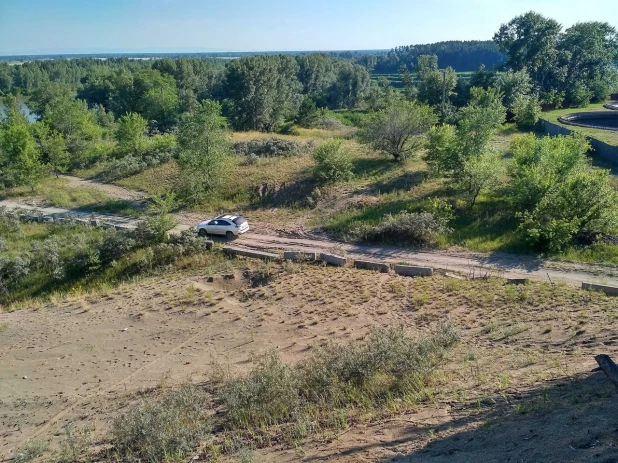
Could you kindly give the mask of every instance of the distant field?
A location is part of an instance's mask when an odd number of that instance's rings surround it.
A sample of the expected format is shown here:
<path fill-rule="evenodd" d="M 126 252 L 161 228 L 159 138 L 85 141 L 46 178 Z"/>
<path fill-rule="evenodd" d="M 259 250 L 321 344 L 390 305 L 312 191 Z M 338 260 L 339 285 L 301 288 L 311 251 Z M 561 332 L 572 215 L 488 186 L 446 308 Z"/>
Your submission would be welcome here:
<path fill-rule="evenodd" d="M 381 73 L 371 73 L 370 76 L 372 81 L 377 81 L 381 77 L 386 77 L 389 81 L 392 87 L 397 88 L 403 88 L 402 76 L 398 73 L 383 74 Z M 473 73 L 472 71 L 468 71 L 464 72 L 457 72 L 458 79 L 462 79 L 466 80 L 470 78 Z M 420 82 L 418 78 L 415 78 L 415 83 L 417 84 Z"/>

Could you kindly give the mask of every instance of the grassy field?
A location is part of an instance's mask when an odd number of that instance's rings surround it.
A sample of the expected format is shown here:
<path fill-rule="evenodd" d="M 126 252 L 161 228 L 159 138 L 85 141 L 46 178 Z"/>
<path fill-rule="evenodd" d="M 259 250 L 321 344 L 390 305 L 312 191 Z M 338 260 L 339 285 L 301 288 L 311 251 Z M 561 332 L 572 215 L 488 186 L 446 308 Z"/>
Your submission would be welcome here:
<path fill-rule="evenodd" d="M 611 145 L 618 146 L 618 131 L 605 130 L 581 127 L 562 123 L 558 120 L 560 117 L 569 114 L 592 111 L 610 111 L 612 110 L 605 109 L 602 104 L 592 104 L 585 108 L 572 108 L 556 110 L 542 113 L 541 118 L 586 136 L 597 139 Z"/>

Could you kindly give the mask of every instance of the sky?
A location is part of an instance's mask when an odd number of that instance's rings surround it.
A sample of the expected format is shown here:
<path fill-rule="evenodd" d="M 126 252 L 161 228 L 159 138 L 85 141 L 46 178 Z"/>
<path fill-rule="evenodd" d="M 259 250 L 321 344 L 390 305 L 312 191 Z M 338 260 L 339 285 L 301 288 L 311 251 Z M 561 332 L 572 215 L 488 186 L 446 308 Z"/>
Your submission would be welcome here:
<path fill-rule="evenodd" d="M 388 49 L 395 46 L 451 40 L 489 40 L 502 23 L 531 10 L 556 19 L 565 27 L 584 21 L 607 21 L 618 28 L 618 0 L 318 0 L 0 0 L 0 55 L 65 53 L 271 51 Z"/>

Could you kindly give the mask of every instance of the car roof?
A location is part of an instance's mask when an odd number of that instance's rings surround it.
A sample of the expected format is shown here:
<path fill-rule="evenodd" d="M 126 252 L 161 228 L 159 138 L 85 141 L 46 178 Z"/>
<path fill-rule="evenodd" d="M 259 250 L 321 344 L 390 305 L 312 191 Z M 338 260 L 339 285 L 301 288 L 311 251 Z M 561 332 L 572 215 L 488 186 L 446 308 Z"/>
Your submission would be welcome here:
<path fill-rule="evenodd" d="M 232 221 L 237 219 L 241 217 L 240 216 L 230 215 L 223 215 L 215 218 L 216 219 L 223 219 L 232 220 Z"/>

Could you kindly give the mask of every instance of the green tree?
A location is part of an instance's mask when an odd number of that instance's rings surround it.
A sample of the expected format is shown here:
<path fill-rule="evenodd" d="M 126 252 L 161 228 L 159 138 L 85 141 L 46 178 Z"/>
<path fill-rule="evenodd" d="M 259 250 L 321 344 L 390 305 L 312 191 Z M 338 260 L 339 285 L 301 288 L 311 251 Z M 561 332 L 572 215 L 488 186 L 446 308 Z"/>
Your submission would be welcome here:
<path fill-rule="evenodd" d="M 525 70 L 515 72 L 509 71 L 497 75 L 493 83 L 497 90 L 503 95 L 502 102 L 505 107 L 511 110 L 513 109 L 518 97 L 530 95 L 532 91 L 532 85 L 530 77 Z"/>
<path fill-rule="evenodd" d="M 328 92 L 330 87 L 336 80 L 335 66 L 333 60 L 323 53 L 311 53 L 313 54 L 300 55 L 295 58 L 298 64 L 298 79 L 302 85 L 302 93 L 310 98 L 321 106 L 327 106 Z"/>
<path fill-rule="evenodd" d="M 418 56 L 416 69 L 420 80 L 424 80 L 429 74 L 438 70 L 438 56 L 434 54 L 430 55 L 422 55 Z"/>
<path fill-rule="evenodd" d="M 405 97 L 408 101 L 413 101 L 417 98 L 418 94 L 418 90 L 415 84 L 414 74 L 410 72 L 410 71 L 406 65 L 402 65 L 400 68 L 400 74 L 403 85 L 403 93 Z"/>
<path fill-rule="evenodd" d="M 122 117 L 118 121 L 118 125 L 115 136 L 119 152 L 130 155 L 136 156 L 141 156 L 147 147 L 148 140 L 146 136 L 147 128 L 148 124 L 146 120 L 137 113 L 129 113 Z"/>
<path fill-rule="evenodd" d="M 455 186 L 465 197 L 471 209 L 475 205 L 479 195 L 492 189 L 499 184 L 499 178 L 502 170 L 499 153 L 488 151 L 472 157 L 464 161 L 461 170 L 456 172 L 455 177 Z"/>
<path fill-rule="evenodd" d="M 2 184 L 6 187 L 16 185 L 28 185 L 33 187 L 44 174 L 44 170 L 40 160 L 40 154 L 37 148 L 36 142 L 26 115 L 21 111 L 15 98 L 8 98 L 4 101 L 7 106 L 6 116 L 0 123 L 0 174 Z"/>
<path fill-rule="evenodd" d="M 436 124 L 438 119 L 432 108 L 426 105 L 403 101 L 396 101 L 385 109 L 370 116 L 360 132 L 361 141 L 386 154 L 392 155 L 396 162 L 410 157 L 424 145 L 426 133 Z"/>
<path fill-rule="evenodd" d="M 365 68 L 357 64 L 352 63 L 348 61 L 342 61 L 337 64 L 336 79 L 330 90 L 331 95 L 330 102 L 330 107 L 341 108 L 355 108 L 361 100 L 370 83 L 370 76 Z"/>
<path fill-rule="evenodd" d="M 315 148 L 313 152 L 313 158 L 315 162 L 314 174 L 317 179 L 322 182 L 328 182 L 345 181 L 351 179 L 353 175 L 352 170 L 353 166 L 350 155 L 342 140 L 334 138 L 322 143 Z"/>
<path fill-rule="evenodd" d="M 221 104 L 210 100 L 203 100 L 193 113 L 187 113 L 181 117 L 178 132 L 178 145 L 179 149 L 178 162 L 180 170 L 180 189 L 187 201 L 197 203 L 219 186 L 223 180 L 222 176 L 229 150 L 228 131 L 225 120 L 221 115 Z"/>
<path fill-rule="evenodd" d="M 273 56 L 260 55 L 240 58 L 231 62 L 226 69 L 223 91 L 226 99 L 224 105 L 226 114 L 235 129 L 244 130 L 273 131 L 288 119 L 292 119 L 297 114 L 301 99 L 301 93 L 302 86 L 296 77 L 299 70 L 298 65 L 293 57 L 281 55 Z"/>
<path fill-rule="evenodd" d="M 507 24 L 503 24 L 493 38 L 500 50 L 507 55 L 506 67 L 516 71 L 527 69 L 536 85 L 545 91 L 551 83 L 551 79 L 558 56 L 556 50 L 561 30 L 560 23 L 532 11 L 516 17 Z"/>
<path fill-rule="evenodd" d="M 536 96 L 520 95 L 513 104 L 511 109 L 514 114 L 517 127 L 526 130 L 534 128 L 539 120 L 541 112 L 541 107 L 537 97 Z"/>
<path fill-rule="evenodd" d="M 457 73 L 450 67 L 443 70 L 437 70 L 429 72 L 423 75 L 419 84 L 418 91 L 418 99 L 423 102 L 432 106 L 436 106 L 442 103 L 444 93 L 448 103 L 450 97 L 457 85 Z"/>
<path fill-rule="evenodd" d="M 57 178 L 60 173 L 66 173 L 70 162 L 70 156 L 68 152 L 66 142 L 62 134 L 49 128 L 45 122 L 39 121 L 31 126 L 37 143 L 39 147 L 42 163 L 48 165 L 56 176 Z"/>
<path fill-rule="evenodd" d="M 310 128 L 317 122 L 318 118 L 318 112 L 315 101 L 311 98 L 307 96 L 300 105 L 298 113 L 295 120 L 296 124 L 300 125 L 301 127 Z"/>

